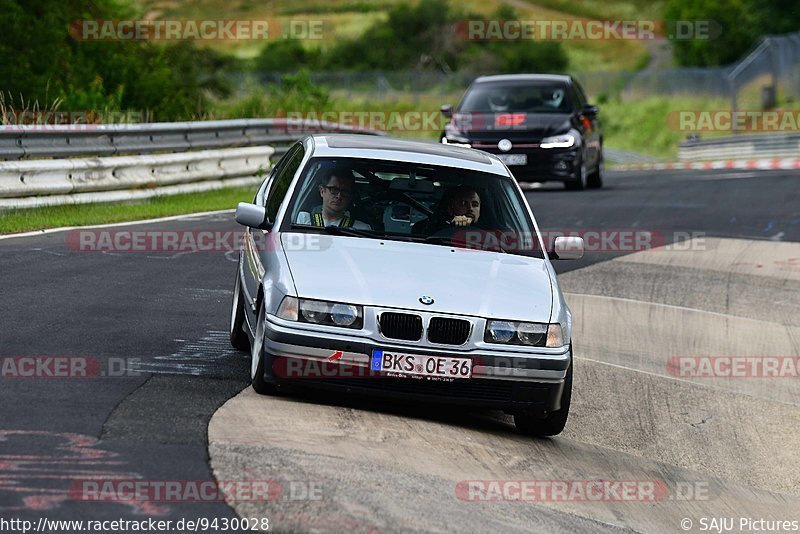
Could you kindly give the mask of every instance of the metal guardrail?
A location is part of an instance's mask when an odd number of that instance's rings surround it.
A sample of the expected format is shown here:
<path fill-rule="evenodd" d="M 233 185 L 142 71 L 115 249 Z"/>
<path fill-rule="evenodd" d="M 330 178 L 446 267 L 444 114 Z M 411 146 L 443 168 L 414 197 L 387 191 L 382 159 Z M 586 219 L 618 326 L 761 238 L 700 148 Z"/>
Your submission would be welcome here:
<path fill-rule="evenodd" d="M 740 135 L 715 139 L 691 141 L 684 141 L 679 148 L 679 160 L 684 161 L 700 161 L 718 159 L 785 158 L 800 158 L 800 133 L 789 133 L 780 135 Z"/>
<path fill-rule="evenodd" d="M 0 208 L 28 207 L 123 200 L 252 184 L 271 168 L 271 158 L 286 152 L 291 144 L 308 133 L 353 133 L 385 136 L 384 132 L 322 122 L 311 123 L 298 120 L 274 119 L 245 119 L 241 120 L 140 124 L 0 127 L 0 160 L 0 189 Z"/>
<path fill-rule="evenodd" d="M 246 147 L 231 149 L 198 151 L 189 153 L 110 157 L 0 162 L 0 198 L 17 198 L 50 195 L 59 195 L 128 189 L 145 189 L 180 184 L 254 176 L 266 173 L 270 168 L 271 147 Z"/>
<path fill-rule="evenodd" d="M 0 159 L 8 160 L 141 154 L 258 146 L 273 146 L 276 155 L 281 155 L 289 145 L 307 133 L 357 133 L 373 135 L 386 135 L 381 131 L 360 129 L 346 125 L 286 119 L 239 119 L 235 120 L 139 124 L 90 125 L 56 125 L 0 126 Z"/>

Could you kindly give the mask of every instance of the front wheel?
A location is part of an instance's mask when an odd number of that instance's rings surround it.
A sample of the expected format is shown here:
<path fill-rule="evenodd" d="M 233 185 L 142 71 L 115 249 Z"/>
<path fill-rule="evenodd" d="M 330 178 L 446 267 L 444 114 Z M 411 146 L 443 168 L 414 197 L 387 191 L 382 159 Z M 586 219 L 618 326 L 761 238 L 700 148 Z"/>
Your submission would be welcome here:
<path fill-rule="evenodd" d="M 598 163 L 595 171 L 588 176 L 588 180 L 587 184 L 589 188 L 601 188 L 603 185 L 603 180 L 605 172 L 603 159 L 601 159 Z"/>
<path fill-rule="evenodd" d="M 240 351 L 250 351 L 250 346 L 248 336 L 244 329 L 245 314 L 244 303 L 242 296 L 241 281 L 239 274 L 238 263 L 232 303 L 230 327 L 230 342 L 233 347 Z"/>
<path fill-rule="evenodd" d="M 519 433 L 527 435 L 539 437 L 554 436 L 560 434 L 566 425 L 571 401 L 573 366 L 571 362 L 565 378 L 564 387 L 562 392 L 560 409 L 550 413 L 544 418 L 538 417 L 534 414 L 521 412 L 514 415 L 515 425 Z"/>
<path fill-rule="evenodd" d="M 568 190 L 583 190 L 587 188 L 587 171 L 585 166 L 583 162 L 582 162 L 578 171 L 576 174 L 575 179 L 565 182 L 565 188 Z"/>
<path fill-rule="evenodd" d="M 251 350 L 251 381 L 253 389 L 258 393 L 264 395 L 271 395 L 277 393 L 277 388 L 275 384 L 265 381 L 264 376 L 265 366 L 265 362 L 268 358 L 264 351 L 264 342 L 265 328 L 264 324 L 265 318 L 265 309 L 263 299 L 259 306 L 256 331 Z"/>

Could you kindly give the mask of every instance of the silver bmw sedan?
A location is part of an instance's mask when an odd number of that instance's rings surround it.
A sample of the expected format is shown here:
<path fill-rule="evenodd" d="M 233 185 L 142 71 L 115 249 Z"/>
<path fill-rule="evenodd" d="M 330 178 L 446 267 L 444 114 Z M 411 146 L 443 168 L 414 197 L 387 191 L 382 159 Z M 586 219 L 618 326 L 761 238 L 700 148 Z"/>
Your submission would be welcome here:
<path fill-rule="evenodd" d="M 571 314 L 559 288 L 551 260 L 581 258 L 584 246 L 580 237 L 559 237 L 547 248 L 528 204 L 509 169 L 495 156 L 472 149 L 361 135 L 312 135 L 296 143 L 274 167 L 255 195 L 253 203 L 239 203 L 235 219 L 246 228 L 236 272 L 230 327 L 232 346 L 251 353 L 252 387 L 261 394 L 312 387 L 407 400 L 431 401 L 503 410 L 513 415 L 518 431 L 532 435 L 556 435 L 563 430 L 569 410 L 572 384 Z"/>

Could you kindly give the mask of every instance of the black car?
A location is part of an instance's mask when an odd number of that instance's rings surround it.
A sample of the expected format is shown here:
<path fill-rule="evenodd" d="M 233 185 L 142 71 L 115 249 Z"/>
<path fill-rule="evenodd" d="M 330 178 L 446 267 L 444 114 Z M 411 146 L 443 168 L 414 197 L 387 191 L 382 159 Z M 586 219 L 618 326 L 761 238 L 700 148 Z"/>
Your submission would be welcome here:
<path fill-rule="evenodd" d="M 519 182 L 563 181 L 567 189 L 582 189 L 602 186 L 603 171 L 602 134 L 597 116 L 599 108 L 588 104 L 584 91 L 572 77 L 563 75 L 516 74 L 478 77 L 469 87 L 455 110 L 447 104 L 441 107 L 442 114 L 450 119 L 441 135 L 441 143 L 468 146 L 497 155 L 510 169 Z"/>

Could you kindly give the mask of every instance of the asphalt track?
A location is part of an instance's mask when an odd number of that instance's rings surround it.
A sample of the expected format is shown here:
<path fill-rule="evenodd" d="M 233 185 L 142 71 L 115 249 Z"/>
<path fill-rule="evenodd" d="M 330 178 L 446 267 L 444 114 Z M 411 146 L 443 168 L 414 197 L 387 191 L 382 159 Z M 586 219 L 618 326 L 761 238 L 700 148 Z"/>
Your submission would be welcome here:
<path fill-rule="evenodd" d="M 65 231 L 1 240 L 0 357 L 59 356 L 95 358 L 105 370 L 111 361 L 125 363 L 135 376 L 82 378 L 0 378 L 0 517 L 67 519 L 269 517 L 273 531 L 612 531 L 681 532 L 681 519 L 690 518 L 699 532 L 701 517 L 754 518 L 800 520 L 800 414 L 797 378 L 681 378 L 668 363 L 677 356 L 796 356 L 800 353 L 800 178 L 794 172 L 683 171 L 611 174 L 603 190 L 572 193 L 545 187 L 527 193 L 541 227 L 553 230 L 652 231 L 665 244 L 693 237 L 668 251 L 594 251 L 581 261 L 558 264 L 560 282 L 575 316 L 576 379 L 572 413 L 562 436 L 539 440 L 517 436 L 507 415 L 316 396 L 258 397 L 247 387 L 248 357 L 229 348 L 226 337 L 235 254 L 220 252 L 172 253 L 108 253 L 75 251 Z M 85 502 L 69 494 L 70 487 L 83 480 L 201 481 L 278 480 L 285 491 L 276 501 L 186 502 Z M 470 502 L 456 488 L 468 480 L 655 481 L 669 490 L 656 502 Z M 238 230 L 229 213 L 118 227 L 154 230 Z M 315 500 L 285 488 L 318 488 Z"/>

